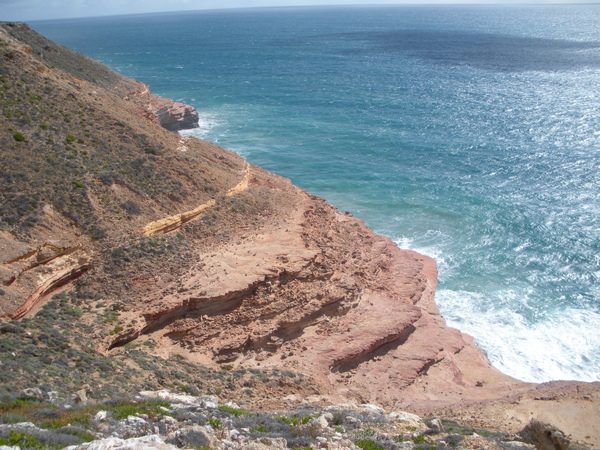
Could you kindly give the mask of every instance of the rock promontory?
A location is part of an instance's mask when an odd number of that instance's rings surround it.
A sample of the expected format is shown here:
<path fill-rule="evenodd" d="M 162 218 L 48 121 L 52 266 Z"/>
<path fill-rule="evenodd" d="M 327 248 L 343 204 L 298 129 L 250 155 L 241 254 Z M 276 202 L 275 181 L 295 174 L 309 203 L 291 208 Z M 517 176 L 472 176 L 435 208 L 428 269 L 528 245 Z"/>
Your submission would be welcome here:
<path fill-rule="evenodd" d="M 168 101 L 159 97 L 155 97 L 148 102 L 147 109 L 153 113 L 158 119 L 160 125 L 170 131 L 177 131 L 187 129 L 198 128 L 199 116 L 195 108 L 183 103 Z"/>

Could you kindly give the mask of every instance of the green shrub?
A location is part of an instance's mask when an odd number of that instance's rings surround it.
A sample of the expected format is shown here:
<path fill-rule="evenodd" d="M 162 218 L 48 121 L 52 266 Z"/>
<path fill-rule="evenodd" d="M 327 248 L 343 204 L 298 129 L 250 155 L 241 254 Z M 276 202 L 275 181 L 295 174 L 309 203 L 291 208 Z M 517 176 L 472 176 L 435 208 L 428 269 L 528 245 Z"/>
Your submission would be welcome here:
<path fill-rule="evenodd" d="M 84 430 L 74 427 L 66 427 L 59 430 L 47 430 L 43 431 L 35 429 L 13 429 L 9 431 L 0 431 L 0 445 L 14 445 L 24 449 L 31 449 L 58 450 L 73 445 L 77 445 L 85 441 L 93 440 L 93 436 Z"/>
<path fill-rule="evenodd" d="M 167 412 L 161 408 L 166 408 L 170 406 L 169 402 L 151 400 L 139 403 L 127 403 L 123 402 L 118 404 L 107 407 L 108 410 L 114 413 L 116 419 L 120 420 L 136 414 L 145 414 L 151 417 L 155 417 L 159 414 L 166 414 Z"/>
<path fill-rule="evenodd" d="M 0 413 L 5 412 L 25 409 L 29 409 L 33 406 L 30 406 L 38 401 L 35 397 L 24 396 L 15 399 L 13 398 L 7 397 L 0 399 Z"/>
<path fill-rule="evenodd" d="M 56 417 L 50 417 L 40 420 L 39 425 L 44 428 L 49 429 L 59 429 L 67 426 L 71 424 L 75 426 L 75 424 L 86 427 L 90 425 L 91 421 L 91 415 L 94 410 L 93 408 L 86 408 L 82 409 L 76 409 L 65 411 L 55 411 L 58 413 Z"/>
<path fill-rule="evenodd" d="M 117 419 L 124 419 L 130 416 L 134 416 L 136 414 L 141 413 L 143 409 L 137 405 L 133 404 L 123 404 L 110 408 L 115 415 Z"/>
<path fill-rule="evenodd" d="M 374 441 L 370 439 L 360 439 L 356 441 L 355 440 L 355 445 L 360 448 L 364 450 L 384 450 L 384 447 L 381 446 Z"/>
<path fill-rule="evenodd" d="M 418 435 L 412 439 L 415 444 L 431 444 L 432 442 L 423 435 Z"/>
<path fill-rule="evenodd" d="M 25 140 L 25 136 L 21 133 L 19 132 L 15 132 L 13 136 L 14 140 L 18 142 L 21 142 Z"/>
<path fill-rule="evenodd" d="M 219 409 L 228 413 L 236 417 L 245 416 L 250 416 L 251 414 L 252 413 L 246 411 L 226 405 L 221 405 L 217 407 L 219 408 Z"/>
<path fill-rule="evenodd" d="M 0 439 L 0 445 L 5 445 L 18 446 L 21 448 L 33 449 L 42 448 L 42 444 L 30 434 L 14 430 L 10 430 L 8 438 L 4 438 Z"/>
<path fill-rule="evenodd" d="M 333 422 L 332 420 L 333 425 L 339 425 L 337 426 L 343 425 L 344 418 L 345 416 L 343 413 L 339 412 L 334 412 L 333 415 Z"/>
<path fill-rule="evenodd" d="M 4 414 L 3 413 L 0 417 L 0 421 L 1 423 L 10 424 L 14 424 L 18 423 L 27 422 L 29 418 L 25 415 L 15 412 L 8 412 Z"/>
<path fill-rule="evenodd" d="M 370 437 L 375 435 L 375 431 L 373 429 L 369 428 L 366 429 L 358 432 L 357 431 L 357 435 L 365 437 Z"/>
<path fill-rule="evenodd" d="M 59 430 L 62 434 L 75 436 L 79 439 L 84 442 L 92 442 L 97 438 L 93 434 L 86 430 L 71 426 L 67 426 Z"/>
<path fill-rule="evenodd" d="M 296 417 L 276 416 L 276 420 L 277 419 L 289 425 L 297 426 L 300 425 L 304 425 L 308 423 L 311 419 L 315 417 L 314 415 L 305 415 L 307 416 Z"/>

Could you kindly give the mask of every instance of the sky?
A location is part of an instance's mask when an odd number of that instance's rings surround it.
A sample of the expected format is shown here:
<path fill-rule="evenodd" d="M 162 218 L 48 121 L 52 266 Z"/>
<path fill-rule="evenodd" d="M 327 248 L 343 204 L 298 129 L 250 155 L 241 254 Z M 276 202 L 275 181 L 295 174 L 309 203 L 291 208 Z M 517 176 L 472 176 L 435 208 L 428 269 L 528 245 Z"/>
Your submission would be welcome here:
<path fill-rule="evenodd" d="M 424 1 L 414 0 L 248 0 L 0 0 L 0 21 L 23 21 L 98 16 L 156 12 L 251 7 L 294 6 L 313 5 L 360 4 L 401 4 L 410 3 L 415 4 L 438 3 L 508 3 L 596 3 L 600 0 L 428 0 Z"/>

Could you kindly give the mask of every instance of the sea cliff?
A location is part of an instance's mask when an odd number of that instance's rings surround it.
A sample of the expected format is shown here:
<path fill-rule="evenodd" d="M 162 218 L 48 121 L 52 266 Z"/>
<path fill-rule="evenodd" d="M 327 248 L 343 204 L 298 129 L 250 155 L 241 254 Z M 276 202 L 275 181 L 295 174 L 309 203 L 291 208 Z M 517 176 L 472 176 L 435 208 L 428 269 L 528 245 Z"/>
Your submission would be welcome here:
<path fill-rule="evenodd" d="M 525 384 L 494 369 L 472 338 L 446 325 L 434 302 L 437 271 L 432 258 L 398 248 L 391 240 L 373 233 L 363 222 L 292 185 L 290 181 L 250 164 L 238 154 L 193 138 L 183 138 L 172 131 L 198 123 L 195 109 L 154 96 L 145 85 L 122 76 L 99 63 L 49 41 L 22 24 L 2 23 L 0 27 L 1 58 L 0 123 L 1 163 L 0 266 L 2 333 L 9 337 L 2 351 L 4 392 L 12 395 L 39 384 L 42 398 L 55 391 L 58 399 L 84 389 L 83 403 L 97 403 L 142 390 L 175 389 L 200 395 L 203 389 L 250 408 L 274 409 L 339 404 L 375 404 L 390 411 L 399 409 L 425 415 L 437 414 L 514 434 L 536 418 L 559 427 L 576 441 L 598 445 L 598 384 L 570 383 Z M 245 375 L 269 372 L 267 382 Z M 222 373 L 210 381 L 202 376 Z"/>

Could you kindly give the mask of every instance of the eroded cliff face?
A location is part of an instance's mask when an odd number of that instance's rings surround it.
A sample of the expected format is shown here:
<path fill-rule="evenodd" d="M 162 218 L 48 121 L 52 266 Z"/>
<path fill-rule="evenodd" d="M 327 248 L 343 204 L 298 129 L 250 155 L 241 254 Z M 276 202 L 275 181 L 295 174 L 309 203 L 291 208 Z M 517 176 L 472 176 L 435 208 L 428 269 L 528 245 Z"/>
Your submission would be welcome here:
<path fill-rule="evenodd" d="M 312 375 L 328 397 L 389 405 L 407 405 L 403 392 L 426 398 L 431 390 L 424 384 L 433 368 L 444 366 L 453 374 L 436 388 L 451 396 L 487 392 L 476 383 L 519 384 L 495 371 L 468 337 L 446 326 L 434 303 L 436 272 L 434 260 L 400 248 L 388 239 L 375 234 L 360 221 L 292 185 L 289 181 L 248 164 L 238 155 L 192 138 L 183 138 L 160 129 L 146 111 L 168 107 L 170 101 L 157 100 L 145 87 L 65 49 L 51 47 L 24 25 L 10 24 L 0 29 L 4 42 L 5 102 L 28 104 L 20 113 L 28 119 L 3 116 L 7 125 L 24 130 L 21 142 L 6 132 L 2 141 L 11 148 L 3 165 L 11 182 L 4 191 L 7 204 L 22 201 L 27 207 L 13 217 L 6 207 L 1 232 L 3 292 L 1 307 L 6 318 L 30 317 L 55 293 L 68 288 L 78 290 L 82 304 L 109 303 L 121 310 L 116 331 L 97 333 L 99 351 L 116 353 L 124 344 L 152 340 L 163 355 L 185 352 L 192 360 L 238 367 L 280 367 Z M 463 372 L 459 353 L 474 352 L 477 371 Z M 50 68 L 44 61 L 61 53 L 53 62 L 69 69 Z M 32 195 L 28 201 L 18 199 L 26 192 Z M 86 78 L 74 77 L 72 72 L 83 72 Z"/>
<path fill-rule="evenodd" d="M 389 239 L 376 235 L 360 221 L 295 187 L 286 180 L 249 165 L 249 186 L 230 197 L 238 204 L 251 204 L 254 197 L 267 197 L 262 220 L 257 223 L 228 215 L 226 220 L 235 222 L 226 228 L 228 239 L 213 239 L 196 248 L 197 252 L 184 270 L 166 283 L 160 283 L 157 276 L 145 280 L 142 286 L 130 290 L 121 333 L 107 337 L 103 344 L 106 351 L 118 351 L 124 344 L 149 342 L 163 355 L 183 352 L 197 362 L 228 365 L 236 368 L 277 367 L 309 374 L 321 384 L 323 399 L 374 403 L 395 408 L 430 402 L 447 404 L 465 396 L 485 398 L 491 394 L 489 387 L 522 385 L 496 371 L 469 338 L 446 326 L 434 302 L 436 271 L 434 260 L 414 252 L 401 250 Z M 442 366 L 441 376 L 431 377 L 431 371 Z M 177 231 L 189 233 L 194 225 L 190 223 Z M 221 217 L 216 215 L 214 227 L 220 228 Z M 462 352 L 469 355 L 469 363 L 465 367 Z M 217 204 L 203 212 L 210 215 Z"/>
<path fill-rule="evenodd" d="M 82 314 L 79 319 L 98 352 L 125 360 L 132 346 L 166 358 L 177 354 L 197 364 L 237 369 L 276 368 L 304 374 L 315 386 L 311 397 L 295 395 L 283 378 L 270 395 L 252 401 L 265 404 L 344 401 L 367 403 L 425 413 L 506 398 L 512 401 L 535 387 L 508 377 L 494 369 L 471 338 L 446 325 L 435 304 L 436 268 L 433 259 L 397 247 L 391 240 L 373 233 L 361 221 L 292 185 L 287 180 L 249 164 L 235 153 L 192 138 L 183 138 L 158 126 L 153 109 L 159 105 L 143 85 L 131 80 L 125 81 L 86 62 L 94 74 L 84 79 L 58 66 L 52 69 L 14 29 L 26 34 L 23 27 L 2 25 L 0 29 L 3 115 L 0 119 L 2 206 L 0 213 L 0 314 L 6 319 L 31 318 L 55 293 L 70 292 Z M 103 311 L 105 319 L 99 322 L 90 311 Z M 77 58 L 69 53 L 68 62 L 77 69 Z"/>

